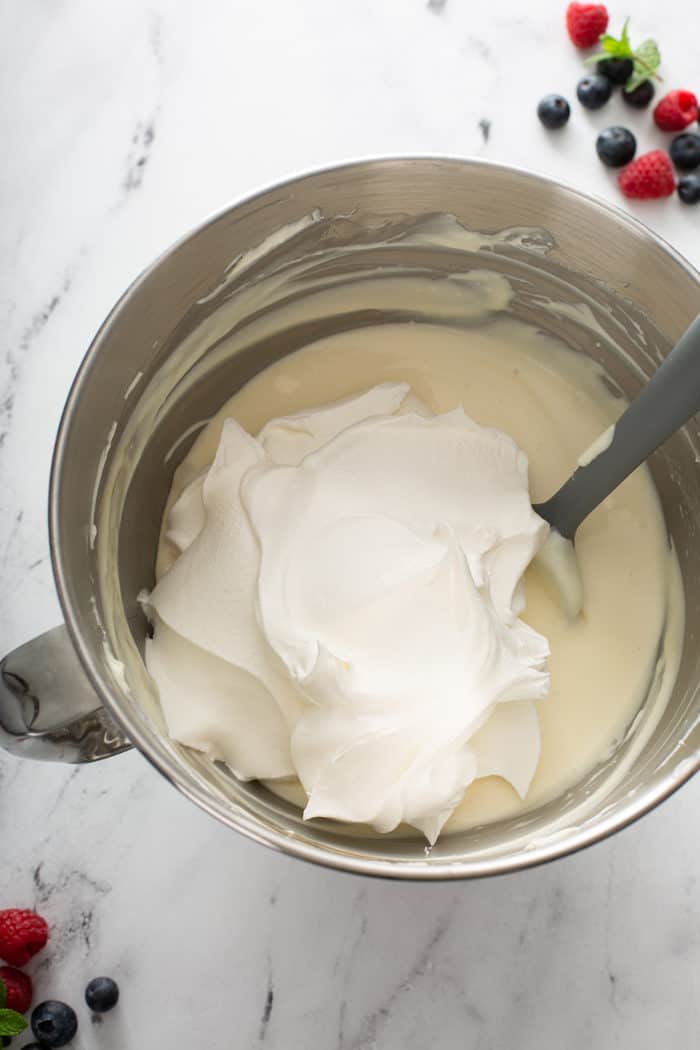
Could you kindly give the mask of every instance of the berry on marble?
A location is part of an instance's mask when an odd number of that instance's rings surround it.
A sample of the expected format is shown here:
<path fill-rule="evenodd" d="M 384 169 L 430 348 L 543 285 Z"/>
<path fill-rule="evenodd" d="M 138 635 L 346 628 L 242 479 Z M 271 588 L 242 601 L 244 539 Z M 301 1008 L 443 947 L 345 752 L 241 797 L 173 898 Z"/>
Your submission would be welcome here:
<path fill-rule="evenodd" d="M 700 173 L 694 172 L 684 176 L 679 180 L 677 189 L 679 197 L 683 203 L 691 205 L 700 203 Z"/>
<path fill-rule="evenodd" d="M 648 79 L 643 81 L 631 91 L 625 90 L 622 91 L 622 98 L 625 103 L 634 108 L 640 109 L 648 106 L 654 96 L 655 92 L 654 83 Z"/>
<path fill-rule="evenodd" d="M 0 1046 L 4 1047 L 10 1045 L 13 1036 L 20 1034 L 27 1028 L 27 1021 L 18 1010 L 14 1009 L 9 1001 L 10 997 L 7 987 L 3 979 L 0 979 Z M 21 1001 L 17 1003 L 17 989 L 13 987 L 13 996 L 17 1005 L 22 1005 Z M 24 992 L 20 989 L 20 994 L 24 997 Z"/>
<path fill-rule="evenodd" d="M 636 151 L 636 139 L 630 130 L 620 126 L 613 126 L 603 130 L 598 136 L 596 143 L 596 150 L 601 161 L 608 167 L 621 167 L 630 162 L 633 158 Z"/>
<path fill-rule="evenodd" d="M 45 946 L 48 938 L 48 926 L 43 918 L 32 910 L 12 908 L 0 911 L 0 958 L 12 966 L 19 967 L 24 965 Z"/>
<path fill-rule="evenodd" d="M 119 998 L 119 988 L 115 981 L 108 977 L 96 977 L 89 982 L 85 990 L 85 999 L 88 1006 L 95 1013 L 107 1012 L 115 1007 Z"/>
<path fill-rule="evenodd" d="M 32 982 L 29 976 L 16 968 L 9 966 L 0 967 L 0 980 L 4 983 L 6 996 L 5 1007 L 24 1015 L 30 1007 L 32 999 Z"/>
<path fill-rule="evenodd" d="M 551 94 L 544 97 L 540 102 L 537 109 L 538 116 L 542 124 L 549 129 L 558 129 L 564 126 L 568 122 L 570 115 L 570 107 L 568 102 L 561 95 Z"/>
<path fill-rule="evenodd" d="M 612 92 L 612 85 L 610 80 L 601 74 L 589 74 L 581 79 L 577 86 L 577 96 L 581 104 L 589 110 L 596 110 L 607 104 Z"/>
<path fill-rule="evenodd" d="M 672 140 L 670 148 L 671 159 L 677 168 L 684 171 L 690 171 L 700 166 L 700 136 L 692 133 L 683 133 L 678 135 Z"/>
<path fill-rule="evenodd" d="M 681 131 L 689 125 L 698 120 L 699 113 L 697 97 L 692 92 L 685 90 L 675 90 L 666 94 L 657 104 L 653 113 L 655 123 L 663 131 Z"/>
<path fill-rule="evenodd" d="M 579 48 L 588 48 L 597 44 L 600 37 L 606 30 L 608 23 L 608 13 L 605 7 L 599 4 L 581 3 L 573 2 L 568 5 L 566 12 L 566 25 L 569 37 L 574 45 Z"/>
<path fill-rule="evenodd" d="M 78 1021 L 74 1010 L 62 1001 L 48 1000 L 38 1005 L 33 1011 L 31 1017 L 31 1026 L 33 1034 L 43 1047 L 53 1050 L 64 1046 L 72 1040 L 76 1033 L 78 1026 Z"/>
<path fill-rule="evenodd" d="M 643 199 L 654 199 L 670 196 L 675 188 L 675 179 L 672 166 L 669 157 L 663 150 L 658 149 L 645 153 L 637 158 L 618 174 L 618 183 L 624 195 L 630 198 Z"/>

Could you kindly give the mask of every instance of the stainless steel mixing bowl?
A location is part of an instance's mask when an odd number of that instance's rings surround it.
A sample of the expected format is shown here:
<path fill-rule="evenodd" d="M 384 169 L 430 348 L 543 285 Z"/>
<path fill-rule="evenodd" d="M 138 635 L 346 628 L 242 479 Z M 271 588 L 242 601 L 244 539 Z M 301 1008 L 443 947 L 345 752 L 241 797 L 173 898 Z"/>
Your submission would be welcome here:
<path fill-rule="evenodd" d="M 240 784 L 226 769 L 170 741 L 138 654 L 146 628 L 135 596 L 151 583 L 159 524 L 173 469 L 189 445 L 179 439 L 265 365 L 322 335 L 371 323 L 431 320 L 431 307 L 402 294 L 402 277 L 415 272 L 438 282 L 472 267 L 505 273 L 515 290 L 512 311 L 604 363 L 613 385 L 632 397 L 700 308 L 699 274 L 654 234 L 620 210 L 538 176 L 480 162 L 437 158 L 364 161 L 292 179 L 222 211 L 166 252 L 133 284 L 109 316 L 87 353 L 69 395 L 56 444 L 50 491 L 51 554 L 66 625 L 27 644 L 3 661 L 0 691 L 0 741 L 8 748 L 26 756 L 88 762 L 126 749 L 131 741 L 182 793 L 235 830 L 306 860 L 361 874 L 426 879 L 473 877 L 512 871 L 572 852 L 621 828 L 652 808 L 694 773 L 700 763 L 700 650 L 695 637 L 700 625 L 699 432 L 692 423 L 655 455 L 651 464 L 683 572 L 687 618 L 682 662 L 673 694 L 650 738 L 635 756 L 641 717 L 610 759 L 565 796 L 519 818 L 445 837 L 431 850 L 409 833 L 384 837 L 322 821 L 302 822 L 299 812 L 256 784 Z M 419 234 L 429 217 L 448 213 L 480 237 L 445 238 L 439 247 Z M 315 286 L 353 289 L 346 307 L 326 316 L 308 309 Z M 364 277 L 379 266 L 387 279 L 387 303 L 362 302 Z M 275 323 L 280 302 L 294 305 L 294 323 Z M 301 259 L 305 279 L 293 278 Z"/>

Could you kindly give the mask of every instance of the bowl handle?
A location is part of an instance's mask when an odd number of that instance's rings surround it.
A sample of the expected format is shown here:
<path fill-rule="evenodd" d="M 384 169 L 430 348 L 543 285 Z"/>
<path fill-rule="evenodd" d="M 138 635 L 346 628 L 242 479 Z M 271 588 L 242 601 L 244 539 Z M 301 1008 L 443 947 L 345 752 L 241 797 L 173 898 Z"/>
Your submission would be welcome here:
<path fill-rule="evenodd" d="M 129 750 L 131 745 L 105 708 L 100 705 L 76 654 L 65 626 L 61 625 L 41 635 L 11 652 L 0 664 L 0 747 L 22 757 L 72 763 L 91 762 Z"/>

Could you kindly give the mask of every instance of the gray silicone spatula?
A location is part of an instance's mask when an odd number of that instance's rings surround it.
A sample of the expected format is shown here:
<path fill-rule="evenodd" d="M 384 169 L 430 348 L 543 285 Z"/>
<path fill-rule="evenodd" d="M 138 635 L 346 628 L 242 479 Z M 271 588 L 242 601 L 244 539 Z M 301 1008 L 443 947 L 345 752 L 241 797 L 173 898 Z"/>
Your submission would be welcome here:
<path fill-rule="evenodd" d="M 700 410 L 700 315 L 697 316 L 639 395 L 629 406 L 614 426 L 604 433 L 581 459 L 583 463 L 554 495 L 545 502 L 534 506 L 535 511 L 551 525 L 553 532 L 537 559 L 554 576 L 570 615 L 575 616 L 582 610 L 582 590 L 573 547 L 575 533 L 582 521 L 635 469 L 650 456 L 652 452 Z"/>

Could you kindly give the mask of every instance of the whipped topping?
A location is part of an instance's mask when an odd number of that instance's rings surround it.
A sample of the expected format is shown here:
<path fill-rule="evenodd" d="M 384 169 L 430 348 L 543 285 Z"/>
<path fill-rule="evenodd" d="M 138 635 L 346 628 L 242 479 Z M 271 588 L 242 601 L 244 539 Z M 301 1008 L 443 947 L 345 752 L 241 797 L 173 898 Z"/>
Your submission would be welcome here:
<path fill-rule="evenodd" d="M 214 463 L 186 488 L 167 516 L 166 535 L 180 554 L 145 602 L 155 633 L 146 646 L 146 665 L 156 683 L 171 737 L 224 762 L 242 779 L 298 777 L 309 799 L 303 815 L 366 823 L 385 833 L 405 822 L 421 830 L 432 843 L 474 779 L 495 775 L 507 779 L 522 799 L 527 792 L 541 753 L 536 700 L 548 693 L 548 641 L 518 618 L 524 607 L 523 573 L 546 539 L 548 528 L 530 506 L 527 457 L 506 433 L 474 423 L 461 409 L 434 416 L 405 383 L 383 383 L 354 398 L 270 422 L 253 438 L 231 417 L 225 421 Z"/>

